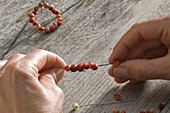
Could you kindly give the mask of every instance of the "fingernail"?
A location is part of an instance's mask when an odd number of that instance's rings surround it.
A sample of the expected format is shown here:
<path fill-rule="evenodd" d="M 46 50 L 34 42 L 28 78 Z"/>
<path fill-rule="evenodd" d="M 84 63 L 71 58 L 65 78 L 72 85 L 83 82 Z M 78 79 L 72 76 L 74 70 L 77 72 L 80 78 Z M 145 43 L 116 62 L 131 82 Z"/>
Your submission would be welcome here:
<path fill-rule="evenodd" d="M 114 74 L 117 78 L 118 77 L 126 78 L 126 71 L 125 67 L 121 66 L 114 69 Z"/>

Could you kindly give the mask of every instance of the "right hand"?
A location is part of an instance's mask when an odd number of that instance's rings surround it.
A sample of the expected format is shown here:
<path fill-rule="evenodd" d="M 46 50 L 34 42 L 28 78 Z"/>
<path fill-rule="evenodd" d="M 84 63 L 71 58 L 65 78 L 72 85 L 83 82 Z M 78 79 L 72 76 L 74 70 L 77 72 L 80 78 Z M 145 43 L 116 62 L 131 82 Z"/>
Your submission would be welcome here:
<path fill-rule="evenodd" d="M 129 80 L 133 83 L 134 83 L 145 80 L 152 79 L 165 79 L 170 80 L 170 27 L 170 16 L 166 16 L 168 17 L 164 17 L 150 20 L 135 24 L 122 38 L 117 44 L 113 50 L 113 51 L 110 57 L 109 62 L 112 63 L 116 60 L 120 60 L 121 64 L 117 67 L 113 67 L 109 70 L 109 74 L 113 77 L 115 77 L 115 81 L 119 83 L 121 83 L 125 82 Z"/>

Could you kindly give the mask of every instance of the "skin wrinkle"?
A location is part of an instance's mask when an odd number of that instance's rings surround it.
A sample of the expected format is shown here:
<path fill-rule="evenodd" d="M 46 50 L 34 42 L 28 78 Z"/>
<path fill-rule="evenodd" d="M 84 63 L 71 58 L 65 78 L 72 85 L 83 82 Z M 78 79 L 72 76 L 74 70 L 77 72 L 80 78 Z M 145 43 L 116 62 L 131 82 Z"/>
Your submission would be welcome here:
<path fill-rule="evenodd" d="M 139 36 L 138 40 L 140 41 L 138 42 L 144 42 L 145 40 L 139 29 L 136 30 L 136 31 Z"/>
<path fill-rule="evenodd" d="M 166 29 L 165 28 L 161 38 L 161 42 L 168 48 L 169 48 L 170 44 L 169 40 L 170 42 L 170 35 L 169 30 Z"/>

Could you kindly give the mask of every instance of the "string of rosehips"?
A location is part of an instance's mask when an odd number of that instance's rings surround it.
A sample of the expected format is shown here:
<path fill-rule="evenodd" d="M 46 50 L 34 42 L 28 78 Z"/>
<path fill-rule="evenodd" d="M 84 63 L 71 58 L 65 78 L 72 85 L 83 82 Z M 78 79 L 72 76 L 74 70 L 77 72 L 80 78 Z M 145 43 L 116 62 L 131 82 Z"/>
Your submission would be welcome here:
<path fill-rule="evenodd" d="M 98 69 L 98 65 L 94 63 L 88 62 L 90 63 L 85 63 L 81 64 L 81 63 L 77 65 L 75 64 L 65 66 L 64 70 L 65 69 L 67 71 L 76 72 L 77 71 L 81 72 L 87 70 L 88 69 L 97 70 Z"/>
<path fill-rule="evenodd" d="M 108 64 L 102 64 L 98 65 L 94 63 L 90 62 L 86 63 L 85 61 L 85 63 L 81 64 L 83 63 L 78 64 L 66 65 L 64 69 L 64 70 L 68 71 L 75 72 L 77 71 L 82 72 L 89 69 L 96 70 L 100 67 L 98 66 L 103 66 L 110 65 L 110 63 Z M 118 60 L 114 62 L 111 64 L 115 67 L 117 67 L 120 63 Z"/>
<path fill-rule="evenodd" d="M 41 31 L 45 31 L 47 33 L 55 31 L 57 28 L 57 27 L 62 25 L 62 19 L 60 13 L 60 11 L 56 9 L 55 9 L 53 5 L 48 5 L 50 4 L 46 3 L 42 2 L 44 3 L 39 3 L 38 6 L 35 7 L 33 12 L 28 14 L 28 15 L 30 19 L 29 22 L 30 20 L 30 24 L 31 23 L 35 26 L 37 26 L 35 27 Z M 35 17 L 40 7 L 41 8 L 44 7 L 46 9 L 50 10 L 52 13 L 56 15 L 56 19 L 59 21 L 52 23 L 54 24 L 48 27 L 44 27 L 40 25 L 42 24 L 40 24 L 36 21 Z"/>

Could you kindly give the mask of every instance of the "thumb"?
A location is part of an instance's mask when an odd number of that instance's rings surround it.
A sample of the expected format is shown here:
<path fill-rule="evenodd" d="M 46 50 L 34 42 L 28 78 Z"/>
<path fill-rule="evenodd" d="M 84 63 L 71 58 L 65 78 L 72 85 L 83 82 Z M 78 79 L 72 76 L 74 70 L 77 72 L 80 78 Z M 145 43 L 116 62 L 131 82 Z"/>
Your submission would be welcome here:
<path fill-rule="evenodd" d="M 127 61 L 123 63 L 116 68 L 114 70 L 114 75 L 115 77 L 119 77 L 131 79 L 137 80 L 142 81 L 140 80 L 157 79 L 170 79 L 169 72 L 170 74 L 170 55 L 168 55 L 160 58 L 148 60 L 143 60 L 137 59 L 139 60 L 133 60 Z"/>
<path fill-rule="evenodd" d="M 64 101 L 64 94 L 61 88 L 56 85 L 61 79 L 61 77 L 62 79 L 64 75 L 64 71 L 63 69 L 55 68 L 57 69 L 52 69 L 42 72 L 38 78 L 41 84 L 47 89 L 48 95 L 50 95 L 50 100 L 54 100 L 50 102 L 52 102 L 52 103 L 54 102 L 54 105 L 53 107 L 57 108 L 57 109 L 56 113 L 63 113 L 62 110 L 63 105 Z M 48 91 L 51 90 L 51 92 L 49 92 Z"/>

